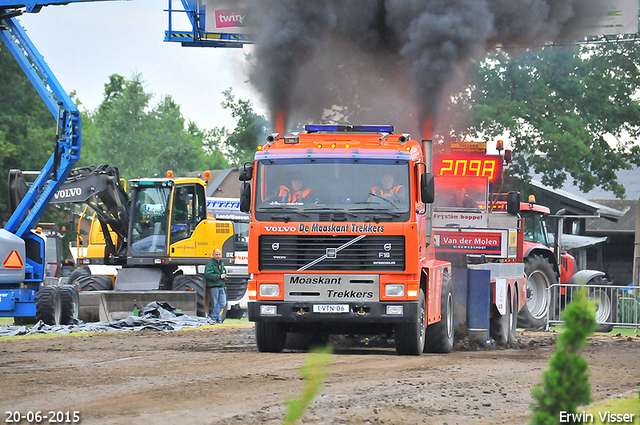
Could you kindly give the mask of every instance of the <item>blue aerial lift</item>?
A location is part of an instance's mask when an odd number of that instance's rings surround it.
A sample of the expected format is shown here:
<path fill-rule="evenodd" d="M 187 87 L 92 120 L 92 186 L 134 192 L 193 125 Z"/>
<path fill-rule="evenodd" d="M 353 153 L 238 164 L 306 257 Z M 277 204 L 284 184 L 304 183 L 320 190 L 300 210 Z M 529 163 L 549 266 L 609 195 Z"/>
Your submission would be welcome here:
<path fill-rule="evenodd" d="M 15 317 L 17 322 L 27 322 L 34 319 L 43 321 L 48 324 L 71 323 L 78 315 L 78 288 L 72 285 L 45 286 L 45 237 L 33 230 L 54 195 L 66 179 L 70 171 L 79 158 L 81 149 L 81 127 L 79 110 L 64 90 L 16 18 L 24 13 L 38 13 L 44 6 L 101 0 L 51 0 L 47 1 L 29 0 L 0 0 L 0 38 L 15 58 L 49 109 L 57 123 L 53 153 L 22 200 L 17 206 L 4 228 L 0 230 L 0 317 Z"/>
<path fill-rule="evenodd" d="M 207 19 L 214 19 L 213 9 L 207 14 L 206 6 L 202 0 L 180 0 L 182 8 L 173 6 L 174 0 L 168 0 L 168 8 L 164 11 L 168 12 L 168 29 L 165 33 L 165 37 L 164 41 L 171 42 L 180 42 L 183 47 L 210 47 L 241 48 L 246 44 L 254 44 L 254 38 L 252 34 L 248 34 L 235 32 L 217 32 L 207 31 L 206 26 Z M 188 31 L 179 31 L 173 29 L 174 19 L 174 15 L 182 15 L 186 15 L 190 21 L 191 27 Z"/>

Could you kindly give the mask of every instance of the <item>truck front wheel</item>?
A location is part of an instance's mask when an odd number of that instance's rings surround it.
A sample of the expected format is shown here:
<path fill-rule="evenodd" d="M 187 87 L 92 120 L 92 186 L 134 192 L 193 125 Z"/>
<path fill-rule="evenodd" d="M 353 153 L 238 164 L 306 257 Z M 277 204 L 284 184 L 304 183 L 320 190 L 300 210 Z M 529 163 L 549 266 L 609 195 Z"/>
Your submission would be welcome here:
<path fill-rule="evenodd" d="M 283 351 L 287 335 L 285 324 L 274 322 L 255 322 L 255 331 L 257 347 L 260 352 L 266 352 L 279 353 Z"/>
<path fill-rule="evenodd" d="M 421 355 L 423 351 L 426 334 L 426 305 L 424 292 L 420 288 L 419 299 L 418 314 L 416 320 L 411 322 L 404 322 L 397 325 L 395 332 L 395 343 L 397 353 L 401 355 Z"/>
<path fill-rule="evenodd" d="M 526 303 L 520 311 L 518 315 L 518 326 L 524 328 L 546 328 L 548 310 L 550 304 L 549 287 L 557 282 L 557 275 L 552 266 L 547 259 L 539 255 L 534 254 L 524 259 L 525 267 L 525 273 L 527 277 L 527 298 Z"/>

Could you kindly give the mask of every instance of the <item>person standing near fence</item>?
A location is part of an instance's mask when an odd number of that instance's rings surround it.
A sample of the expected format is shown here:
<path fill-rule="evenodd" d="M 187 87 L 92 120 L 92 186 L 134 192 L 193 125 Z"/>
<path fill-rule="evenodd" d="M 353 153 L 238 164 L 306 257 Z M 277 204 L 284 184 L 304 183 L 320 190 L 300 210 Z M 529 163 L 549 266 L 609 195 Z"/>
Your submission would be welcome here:
<path fill-rule="evenodd" d="M 209 317 L 216 323 L 222 323 L 222 312 L 226 305 L 225 281 L 228 279 L 226 269 L 222 261 L 222 254 L 220 249 L 215 249 L 212 254 L 212 257 L 206 266 L 204 275 L 209 295 Z"/>

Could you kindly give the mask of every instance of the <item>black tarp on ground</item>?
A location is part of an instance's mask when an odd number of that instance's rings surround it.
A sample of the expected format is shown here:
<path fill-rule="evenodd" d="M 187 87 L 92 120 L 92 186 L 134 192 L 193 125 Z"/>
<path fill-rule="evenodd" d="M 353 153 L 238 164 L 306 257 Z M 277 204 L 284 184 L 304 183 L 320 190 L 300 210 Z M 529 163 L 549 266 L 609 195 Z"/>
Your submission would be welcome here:
<path fill-rule="evenodd" d="M 40 321 L 30 328 L 23 326 L 14 326 L 4 325 L 0 326 L 0 337 L 23 335 L 48 334 L 68 334 L 76 332 L 100 332 L 123 331 L 137 331 L 147 329 L 162 331 L 173 331 L 188 327 L 196 327 L 215 324 L 210 318 L 188 316 L 180 312 L 168 303 L 160 302 L 152 302 L 140 311 L 139 316 L 130 316 L 124 319 L 111 322 L 105 322 L 85 323 L 79 320 L 77 324 L 63 325 L 47 325 Z"/>

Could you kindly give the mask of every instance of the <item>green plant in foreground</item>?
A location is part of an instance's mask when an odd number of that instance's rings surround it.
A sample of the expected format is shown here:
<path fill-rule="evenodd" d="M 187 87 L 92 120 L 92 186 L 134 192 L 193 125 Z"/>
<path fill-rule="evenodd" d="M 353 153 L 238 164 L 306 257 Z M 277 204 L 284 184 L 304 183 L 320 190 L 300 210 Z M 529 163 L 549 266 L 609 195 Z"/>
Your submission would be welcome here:
<path fill-rule="evenodd" d="M 300 369 L 300 373 L 304 381 L 304 387 L 301 397 L 287 401 L 287 412 L 282 425 L 290 425 L 294 424 L 301 418 L 309 404 L 312 402 L 315 396 L 324 382 L 326 375 L 326 366 L 332 361 L 331 348 L 327 347 L 319 349 L 315 349 L 310 352 L 305 363 Z"/>
<path fill-rule="evenodd" d="M 591 400 L 591 388 L 587 376 L 588 362 L 580 354 L 586 342 L 586 337 L 594 332 L 596 327 L 594 308 L 588 300 L 586 292 L 582 289 L 562 314 L 565 331 L 557 336 L 557 350 L 549 361 L 549 370 L 543 374 L 543 381 L 540 385 L 533 387 L 531 391 L 534 401 L 532 405 L 533 415 L 531 425 L 550 425 L 559 423 L 561 412 L 566 415 L 575 414 L 578 406 L 588 404 Z M 583 423 L 574 416 L 564 416 L 570 418 L 568 423 Z"/>

